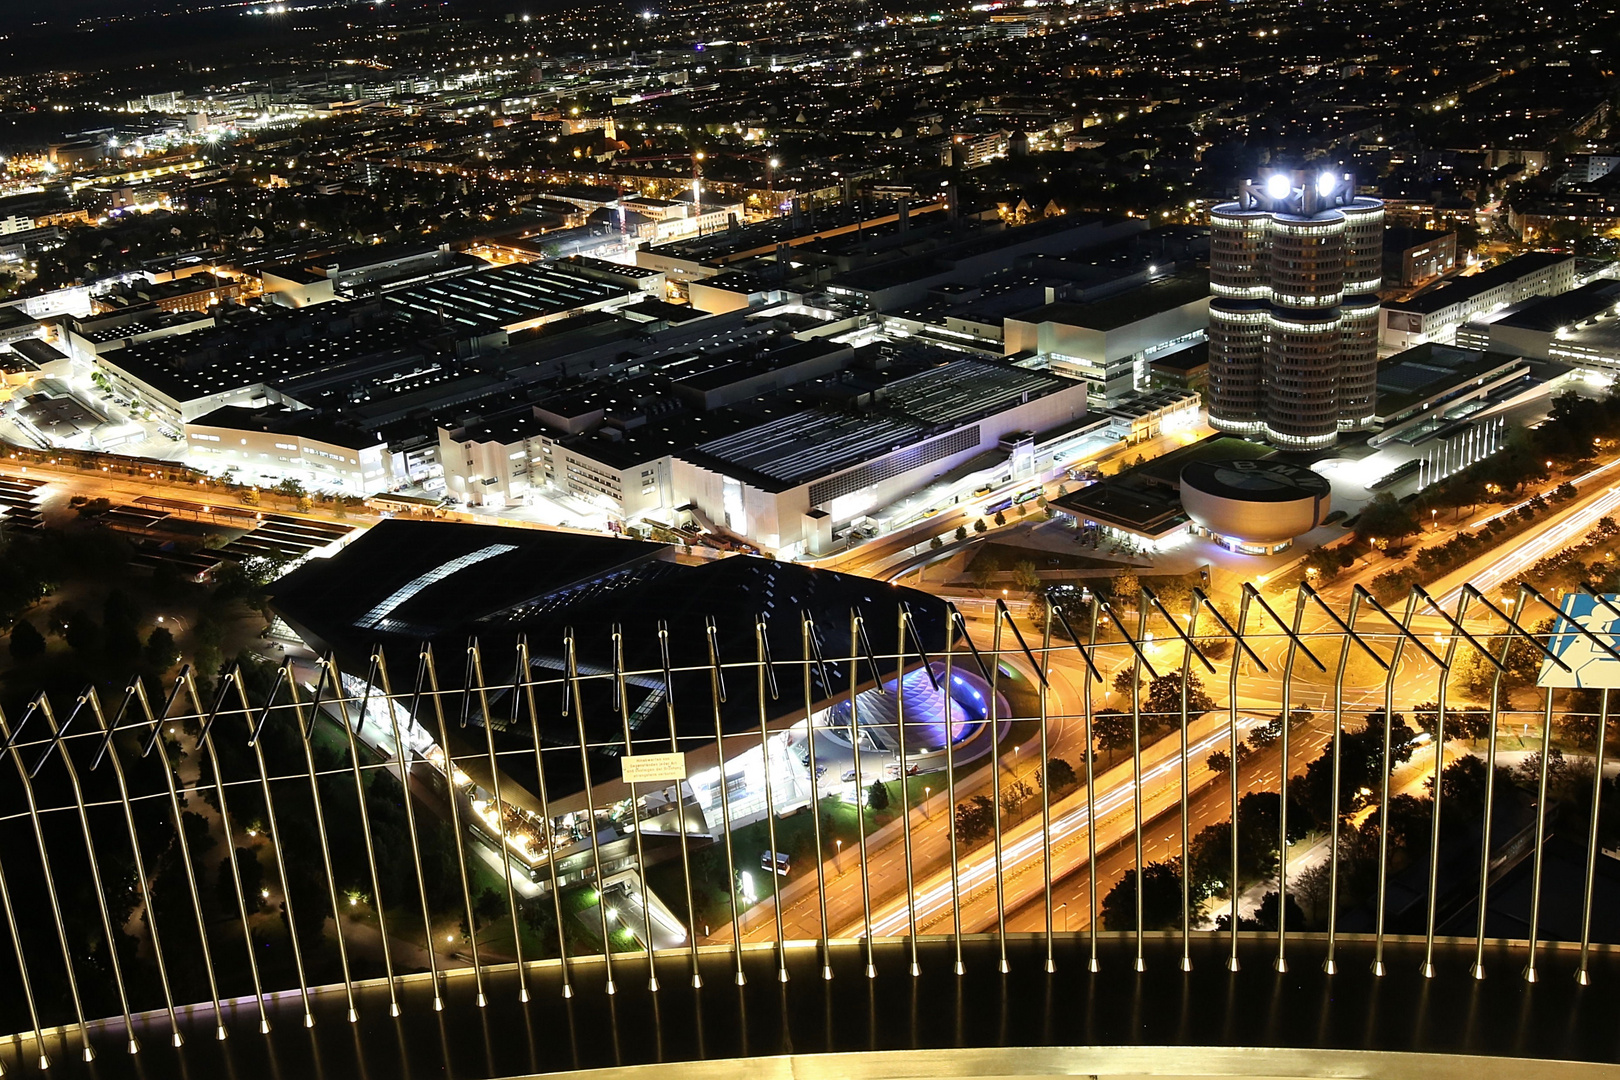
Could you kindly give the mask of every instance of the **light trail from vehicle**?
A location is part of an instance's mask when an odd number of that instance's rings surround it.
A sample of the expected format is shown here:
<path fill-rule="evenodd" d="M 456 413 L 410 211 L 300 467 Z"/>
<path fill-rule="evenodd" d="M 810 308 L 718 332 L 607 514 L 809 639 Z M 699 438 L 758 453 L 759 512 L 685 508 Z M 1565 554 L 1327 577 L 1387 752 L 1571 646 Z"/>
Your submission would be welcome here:
<path fill-rule="evenodd" d="M 1509 548 L 1498 558 L 1486 566 L 1469 574 L 1471 582 L 1482 591 L 1488 591 L 1516 578 L 1540 560 L 1569 545 L 1588 533 L 1600 518 L 1620 511 L 1620 487 L 1616 487 L 1532 538 Z M 1455 607 L 1463 589 L 1459 585 L 1440 598 L 1441 605 L 1448 608 Z"/>
<path fill-rule="evenodd" d="M 1003 875 L 1009 877 L 1020 864 L 1041 858 L 1043 837 L 1038 825 L 1030 834 L 1006 846 L 1001 862 Z M 917 916 L 919 924 L 950 904 L 952 891 L 947 872 L 946 880 L 927 889 L 917 895 Z M 996 871 L 996 859 L 989 855 L 975 865 L 963 869 L 958 875 L 959 891 L 964 894 L 992 881 Z M 1050 837 L 1053 844 L 1077 833 L 1088 825 L 1089 809 L 1083 806 L 1052 822 Z M 898 902 L 898 910 L 874 919 L 873 931 L 880 936 L 892 936 L 902 933 L 909 920 L 909 912 L 902 895 Z M 1095 800 L 1099 818 L 1129 803 L 1138 784 L 1126 782 Z M 1140 784 L 1145 794 L 1149 782 L 1161 779 L 1180 767 L 1180 754 L 1173 754 L 1159 764 L 1143 771 Z M 1229 743 L 1229 729 L 1224 727 L 1188 746 L 1189 758 Z M 1251 726 L 1257 721 L 1249 717 L 1239 717 L 1239 730 Z M 864 937 L 864 929 L 856 935 Z"/>

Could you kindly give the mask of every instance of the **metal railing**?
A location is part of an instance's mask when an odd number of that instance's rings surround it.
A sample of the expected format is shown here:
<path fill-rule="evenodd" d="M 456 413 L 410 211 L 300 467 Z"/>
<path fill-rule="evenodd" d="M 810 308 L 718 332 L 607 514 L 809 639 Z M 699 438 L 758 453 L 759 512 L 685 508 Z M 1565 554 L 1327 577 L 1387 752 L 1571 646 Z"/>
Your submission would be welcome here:
<path fill-rule="evenodd" d="M 687 783 L 673 786 L 681 889 L 668 907 L 685 926 L 681 949 L 659 949 L 646 841 L 655 834 L 645 782 L 592 780 L 607 759 L 665 751 L 729 761 L 760 752 L 767 853 L 781 852 L 770 744 L 803 724 L 807 804 L 821 976 L 831 980 L 834 938 L 863 938 L 866 976 L 875 978 L 874 943 L 888 937 L 907 944 L 910 975 L 920 976 L 919 939 L 948 937 L 961 975 L 964 936 L 987 930 L 999 944 L 998 969 L 1008 973 L 1008 876 L 1039 859 L 1038 923 L 1050 972 L 1058 937 L 1088 939 L 1091 970 L 1099 968 L 1099 846 L 1133 853 L 1135 966 L 1145 965 L 1145 830 L 1157 816 L 1147 780 L 1164 776 L 1179 834 L 1181 969 L 1189 971 L 1201 916 L 1191 888 L 1192 725 L 1209 715 L 1218 726 L 1199 748 L 1226 744 L 1231 867 L 1226 890 L 1226 966 L 1238 971 L 1240 939 L 1274 944 L 1273 967 L 1284 972 L 1301 928 L 1288 926 L 1290 719 L 1302 672 L 1314 672 L 1331 712 L 1325 972 L 1336 973 L 1346 808 L 1340 792 L 1353 655 L 1375 669 L 1374 707 L 1359 710 L 1382 728 L 1378 814 L 1372 971 L 1385 975 L 1395 712 L 1428 696 L 1435 703 L 1423 977 L 1434 976 L 1448 690 L 1463 646 L 1489 664 L 1472 976 L 1483 979 L 1500 739 L 1517 716 L 1540 721 L 1524 978 L 1536 981 L 1555 709 L 1550 687 L 1533 713 L 1510 710 L 1502 681 L 1515 645 L 1568 670 L 1529 615 L 1538 609 L 1618 663 L 1620 652 L 1526 584 L 1502 604 L 1467 586 L 1451 611 L 1415 587 L 1397 614 L 1357 586 L 1343 612 L 1306 584 L 1276 607 L 1251 585 L 1224 611 L 1198 589 L 1181 612 L 1144 587 L 1131 610 L 1094 599 L 1071 610 L 1053 603 L 1039 629 L 1019 627 L 1003 603 L 977 628 L 951 606 L 943 638 L 927 642 L 908 609 L 884 629 L 850 612 L 846 652 L 831 655 L 821 642 L 844 633 L 795 616 L 798 656 L 785 656 L 786 620 L 754 619 L 752 655 L 722 657 L 715 622 L 613 630 L 609 669 L 582 670 L 573 630 L 564 635 L 561 672 L 537 678 L 527 639 L 513 641 L 511 681 L 486 678 L 487 647 L 468 641 L 461 687 L 444 688 L 434 647 L 422 644 L 410 688 L 397 689 L 381 647 L 358 678 L 324 655 L 304 681 L 288 660 L 262 686 L 233 664 L 212 689 L 185 667 L 161 696 L 137 678 L 113 704 L 91 686 L 68 701 L 41 694 L 14 718 L 0 715 L 0 751 L 15 775 L 1 785 L 0 897 L 21 997 L 0 1028 L 30 1035 L 46 1068 L 46 1027 L 61 1022 L 91 1060 L 94 1001 L 116 1000 L 127 1052 L 139 1052 L 136 1015 L 154 1009 L 181 1046 L 183 1009 L 211 1008 L 216 1039 L 228 1037 L 225 1001 L 256 1001 L 260 1031 L 271 1030 L 270 996 L 296 991 L 306 1027 L 315 1024 L 312 994 L 343 992 L 350 1021 L 357 1020 L 356 984 L 380 978 L 397 1017 L 403 979 L 431 978 L 435 1011 L 446 971 L 469 968 L 483 1007 L 487 969 L 510 964 L 523 1002 L 533 964 L 557 965 L 563 996 L 574 995 L 570 966 L 587 959 L 604 965 L 609 995 L 624 963 L 644 964 L 648 990 L 660 990 L 660 966 L 680 958 L 693 987 L 701 986 L 700 949 L 730 951 L 734 981 L 744 983 L 744 943 L 766 932 L 741 895 L 730 769 L 718 768 L 720 883 L 704 880 L 692 857 L 716 830 L 689 827 Z M 1258 931 L 1243 926 L 1238 810 L 1256 769 L 1244 781 L 1245 676 L 1279 679 L 1277 749 L 1276 928 Z M 829 913 L 829 878 L 843 879 L 843 843 L 830 852 L 826 799 L 817 739 L 850 737 L 860 916 L 847 936 Z M 873 695 L 893 695 L 899 844 L 871 830 L 864 802 L 871 780 L 858 745 Z M 941 795 L 917 798 L 907 692 L 885 672 L 921 673 L 944 706 Z M 1113 685 L 1128 702 L 1130 779 L 1108 806 L 1096 760 L 1101 706 Z M 1604 689 L 1597 721 L 1577 979 L 1587 982 L 1609 697 Z M 1002 770 L 1007 742 L 1038 745 L 1039 830 L 1007 825 Z M 374 832 L 372 789 L 384 772 L 399 780 L 407 860 L 403 894 L 389 895 L 381 867 L 397 855 Z M 1084 825 L 1087 926 L 1060 930 L 1054 919 L 1054 851 L 1077 840 Z M 244 839 L 272 856 L 286 951 L 246 887 L 238 853 Z M 959 824 L 958 796 L 988 766 L 992 818 L 987 859 Z M 71 930 L 61 873 L 87 854 L 97 942 Z M 629 869 L 640 948 L 617 949 L 606 892 L 614 865 Z M 457 911 L 431 911 L 435 820 L 449 821 Z M 316 889 L 294 890 L 287 829 L 307 811 L 319 857 Z M 1073 792 L 1054 796 L 1054 731 L 1078 723 L 1084 766 Z M 788 982 L 788 935 L 782 874 L 763 898 L 778 981 Z M 345 917 L 341 883 L 357 873 L 335 862 L 359 840 L 366 896 L 348 898 L 375 918 L 375 930 Z M 555 954 L 526 956 L 527 925 L 538 905 L 555 923 Z M 1180 705 L 1167 716 L 1145 709 L 1142 678 L 1176 680 Z M 504 885 L 504 911 L 485 921 L 474 894 L 484 863 Z M 964 671 L 989 687 L 982 716 L 965 716 L 951 689 Z M 627 670 L 624 639 L 636 631 L 657 640 L 659 666 Z M 1144 773 L 1149 720 L 1168 720 L 1169 752 L 1152 777 Z M 574 741 L 543 737 L 541 694 L 558 695 Z M 1210 711 L 1193 705 L 1196 673 L 1226 678 L 1228 701 Z M 707 644 L 707 664 L 672 665 L 671 634 L 695 635 Z M 200 846 L 210 830 L 226 841 L 212 905 Z M 701 936 L 697 892 L 725 893 L 722 927 Z M 1100 842 L 1095 825 L 1129 800 L 1128 843 Z M 463 919 L 465 956 L 439 947 L 433 927 L 447 917 Z M 758 724 L 725 731 L 722 705 L 750 696 Z M 592 728 L 585 711 L 606 692 L 618 724 Z M 930 840 L 945 851 L 919 886 L 916 849 Z M 994 919 L 968 926 L 966 903 L 994 893 Z M 903 869 L 903 893 L 880 894 L 873 868 Z M 316 955 L 335 945 L 337 980 L 320 983 Z M 144 911 L 137 948 L 128 944 L 126 908 Z M 706 701 L 674 693 L 678 678 L 707 687 Z M 354 814 L 332 816 L 334 791 L 352 794 Z M 834 702 L 828 671 L 843 668 L 848 691 Z M 848 727 L 829 726 L 828 706 L 848 703 Z M 581 949 L 579 926 L 591 920 L 602 945 Z M 574 791 L 548 785 L 565 760 Z M 181 986 L 178 965 L 200 972 L 200 986 Z M 632 724 L 632 685 L 649 691 Z M 29 931 L 43 910 L 51 915 L 45 938 Z M 476 719 L 482 747 L 460 745 Z M 175 938 L 197 945 L 177 965 Z M 280 754 L 266 757 L 267 732 L 280 737 Z M 114 878 L 102 865 L 113 857 L 129 871 Z M 930 934 L 948 905 L 949 933 Z M 512 778 L 533 768 L 532 791 Z M 187 810 L 194 795 L 215 813 Z"/>

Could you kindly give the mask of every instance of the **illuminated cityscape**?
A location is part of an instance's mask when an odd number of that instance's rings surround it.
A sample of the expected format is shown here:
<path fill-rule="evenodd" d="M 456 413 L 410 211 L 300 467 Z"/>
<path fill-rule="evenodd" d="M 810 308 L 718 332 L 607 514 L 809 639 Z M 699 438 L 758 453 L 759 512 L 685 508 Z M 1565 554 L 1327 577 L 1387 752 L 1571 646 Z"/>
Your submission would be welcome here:
<path fill-rule="evenodd" d="M 11 0 L 0 27 L 0 1076 L 265 1078 L 712 1075 L 866 1077 L 1591 1075 L 1615 1067 L 1620 978 L 1620 761 L 1607 743 L 1620 668 L 1620 136 L 1612 8 L 1021 0 L 933 7 L 878 0 L 647 3 Z"/>

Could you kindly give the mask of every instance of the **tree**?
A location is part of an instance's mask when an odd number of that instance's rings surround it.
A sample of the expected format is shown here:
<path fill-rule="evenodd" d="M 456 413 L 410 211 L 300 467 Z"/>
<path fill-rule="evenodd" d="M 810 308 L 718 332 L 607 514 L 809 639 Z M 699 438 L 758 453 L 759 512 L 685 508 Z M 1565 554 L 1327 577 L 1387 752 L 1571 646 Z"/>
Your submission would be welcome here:
<path fill-rule="evenodd" d="M 933 550 L 938 550 L 944 546 L 944 541 L 940 536 L 936 535 L 930 539 L 930 548 Z"/>
<path fill-rule="evenodd" d="M 25 661 L 38 657 L 46 651 L 47 643 L 45 638 L 29 620 L 21 619 L 13 626 L 9 641 L 9 652 L 14 660 Z"/>
<path fill-rule="evenodd" d="M 1487 774 L 1484 760 L 1472 755 L 1464 755 L 1445 767 L 1441 773 L 1442 807 L 1442 824 L 1478 821 L 1483 811 Z M 1425 781 L 1425 786 L 1432 791 L 1433 777 Z"/>
<path fill-rule="evenodd" d="M 1275 931 L 1278 927 L 1279 896 L 1275 890 L 1265 893 L 1255 913 L 1254 928 L 1263 931 Z M 1303 928 L 1306 923 L 1306 915 L 1291 892 L 1287 898 L 1287 923 L 1294 928 Z"/>
<path fill-rule="evenodd" d="M 989 589 L 999 573 L 1001 572 L 999 562 L 995 557 L 993 549 L 984 548 L 968 567 L 970 577 L 975 587 L 981 589 Z"/>
<path fill-rule="evenodd" d="M 1453 684 L 1472 698 L 1483 699 L 1489 695 L 1497 675 L 1497 668 L 1479 651 L 1470 644 L 1465 644 L 1453 669 Z"/>
<path fill-rule="evenodd" d="M 1035 794 L 1035 790 L 1022 780 L 1015 780 L 1002 784 L 1001 793 L 1001 801 L 1004 811 L 1010 815 L 1014 813 L 1030 798 Z"/>
<path fill-rule="evenodd" d="M 997 527 L 1007 525 L 1007 520 L 1003 511 L 997 511 L 992 519 Z"/>
<path fill-rule="evenodd" d="M 1206 766 L 1213 772 L 1223 775 L 1229 772 L 1231 765 L 1231 759 L 1229 753 L 1224 750 L 1214 750 L 1206 757 Z M 1247 741 L 1240 741 L 1237 748 L 1238 762 L 1240 766 L 1251 758 L 1255 751 Z"/>
<path fill-rule="evenodd" d="M 210 679 L 217 674 L 223 665 L 222 645 L 225 637 L 223 628 L 211 620 L 203 619 L 198 622 L 192 633 L 193 647 L 193 663 L 200 678 Z"/>
<path fill-rule="evenodd" d="M 890 797 L 886 785 L 880 780 L 874 780 L 870 786 L 867 797 L 867 807 L 873 811 L 884 811 L 890 806 Z"/>
<path fill-rule="evenodd" d="M 1257 749 L 1264 750 L 1275 744 L 1281 738 L 1281 715 L 1271 717 L 1265 722 L 1254 728 L 1248 737 L 1248 741 Z"/>
<path fill-rule="evenodd" d="M 955 810 L 956 831 L 959 839 L 968 844 L 973 844 L 989 835 L 995 827 L 996 813 L 995 805 L 989 796 L 981 794 L 974 796 L 965 803 L 958 804 Z"/>
<path fill-rule="evenodd" d="M 1167 721 L 1179 723 L 1182 695 L 1182 674 L 1178 671 L 1157 677 L 1150 681 L 1145 710 Z M 1197 673 L 1188 671 L 1186 683 L 1186 692 L 1188 715 L 1192 718 L 1216 709 L 1216 703 L 1206 691 Z"/>
<path fill-rule="evenodd" d="M 479 927 L 494 923 L 506 915 L 506 902 L 504 897 L 492 888 L 485 888 L 474 898 L 473 913 Z"/>
<path fill-rule="evenodd" d="M 976 534 L 982 534 L 986 532 L 988 528 L 983 518 L 975 519 L 973 529 Z"/>
<path fill-rule="evenodd" d="M 158 626 L 150 634 L 145 645 L 143 658 L 148 666 L 158 673 L 166 672 L 178 662 L 180 654 L 172 634 L 166 627 Z"/>
<path fill-rule="evenodd" d="M 63 635 L 69 646 L 79 653 L 86 654 L 96 652 L 101 643 L 101 628 L 97 622 L 88 615 L 74 611 L 63 613 L 64 630 Z"/>
<path fill-rule="evenodd" d="M 103 606 L 103 651 L 109 659 L 131 661 L 140 655 L 142 645 L 138 635 L 139 612 L 121 589 L 113 589 L 105 598 Z"/>
<path fill-rule="evenodd" d="M 1040 590 L 1042 583 L 1037 569 L 1032 561 L 1026 560 L 1020 560 L 1013 565 L 1012 570 L 1013 580 L 1016 587 L 1025 592 L 1033 594 Z"/>
<path fill-rule="evenodd" d="M 1097 712 L 1093 719 L 1093 734 L 1099 748 L 1110 753 L 1129 747 L 1132 742 L 1133 732 L 1130 715 L 1114 709 L 1105 709 Z"/>
<path fill-rule="evenodd" d="M 954 534 L 955 540 L 959 542 L 964 541 L 968 538 L 968 530 L 966 525 L 959 525 Z"/>
<path fill-rule="evenodd" d="M 1134 610 L 1140 602 L 1140 581 L 1134 569 L 1126 567 L 1116 572 L 1110 582 L 1110 599 L 1118 606 Z"/>
<path fill-rule="evenodd" d="M 1329 861 L 1321 861 L 1293 875 L 1294 888 L 1291 893 L 1291 899 L 1297 899 L 1305 917 L 1296 923 L 1292 909 L 1289 915 L 1290 924 L 1295 927 L 1321 925 L 1325 920 L 1330 894 L 1331 865 Z"/>
<path fill-rule="evenodd" d="M 1358 536 L 1368 540 L 1395 543 L 1419 531 L 1420 523 L 1411 508 L 1402 504 L 1391 493 L 1385 492 L 1380 494 L 1361 511 L 1356 520 L 1355 531 Z"/>
<path fill-rule="evenodd" d="M 1340 782 L 1337 805 L 1341 817 L 1346 817 L 1375 802 L 1382 785 L 1380 778 L 1383 754 L 1383 712 L 1379 710 L 1368 715 L 1366 725 L 1358 730 L 1341 732 Z M 1297 818 L 1315 828 L 1325 830 L 1330 826 L 1333 811 L 1332 764 L 1331 751 L 1326 751 L 1307 765 L 1304 776 L 1291 787 L 1290 822 Z M 1400 713 L 1391 717 L 1390 770 L 1409 759 L 1415 748 L 1415 733 Z"/>
<path fill-rule="evenodd" d="M 1181 926 L 1181 874 L 1177 859 L 1150 863 L 1143 869 L 1141 927 L 1146 930 L 1168 929 Z M 1107 893 L 1101 906 L 1103 928 L 1110 930 L 1136 929 L 1137 924 L 1137 871 L 1132 867 Z"/>
<path fill-rule="evenodd" d="M 1397 793 L 1390 796 L 1388 817 L 1390 841 L 1395 847 L 1407 851 L 1427 850 L 1432 824 L 1432 798 L 1420 798 L 1406 793 Z M 1376 809 L 1366 820 L 1367 826 L 1376 828 L 1381 821 L 1381 811 Z"/>
<path fill-rule="evenodd" d="M 263 887 L 263 870 L 255 852 L 250 848 L 238 847 L 235 852 L 243 899 L 250 914 L 260 911 L 264 907 Z M 231 881 L 230 859 L 228 855 L 220 862 L 216 879 L 220 905 L 223 910 L 234 912 L 237 906 L 237 897 Z"/>
<path fill-rule="evenodd" d="M 213 645 L 204 644 L 196 646 L 193 652 L 193 663 L 199 678 L 209 680 L 219 673 L 224 664 L 223 654 L 219 648 Z"/>
<path fill-rule="evenodd" d="M 1049 785 L 1052 793 L 1062 793 L 1078 785 L 1079 780 L 1073 767 L 1065 759 L 1051 758 L 1044 769 L 1037 771 L 1037 781 L 1044 786 Z"/>
<path fill-rule="evenodd" d="M 1125 696 L 1132 693 L 1134 688 L 1141 685 L 1141 681 L 1138 677 L 1134 665 L 1128 665 L 1116 673 L 1112 682 L 1112 686 L 1115 692 Z"/>

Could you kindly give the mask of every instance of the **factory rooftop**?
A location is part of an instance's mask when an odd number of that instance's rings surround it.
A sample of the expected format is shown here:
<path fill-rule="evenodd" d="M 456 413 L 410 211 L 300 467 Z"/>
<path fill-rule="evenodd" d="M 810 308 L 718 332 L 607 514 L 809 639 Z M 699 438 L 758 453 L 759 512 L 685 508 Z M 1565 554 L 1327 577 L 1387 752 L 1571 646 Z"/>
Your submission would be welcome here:
<path fill-rule="evenodd" d="M 389 293 L 382 299 L 397 310 L 417 320 L 438 323 L 461 332 L 487 333 L 499 329 L 516 330 L 577 311 L 601 307 L 631 295 L 630 290 L 548 265 L 520 263 L 428 283 Z"/>

